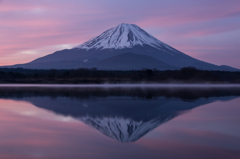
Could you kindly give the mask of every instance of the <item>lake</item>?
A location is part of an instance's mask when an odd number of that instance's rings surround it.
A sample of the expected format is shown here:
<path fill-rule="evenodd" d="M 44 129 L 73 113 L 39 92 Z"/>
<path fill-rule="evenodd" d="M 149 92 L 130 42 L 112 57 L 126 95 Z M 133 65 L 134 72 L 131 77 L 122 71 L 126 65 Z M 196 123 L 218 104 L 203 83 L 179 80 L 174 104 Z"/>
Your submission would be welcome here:
<path fill-rule="evenodd" d="M 206 158 L 231 159 L 240 158 L 240 85 L 234 85 L 150 85 L 138 84 L 140 85 L 0 85 L 0 158 L 15 159 L 29 159 L 33 158 L 52 159 L 80 158 L 85 159 L 147 159 L 157 159 L 161 158 L 166 159 L 198 159 Z"/>

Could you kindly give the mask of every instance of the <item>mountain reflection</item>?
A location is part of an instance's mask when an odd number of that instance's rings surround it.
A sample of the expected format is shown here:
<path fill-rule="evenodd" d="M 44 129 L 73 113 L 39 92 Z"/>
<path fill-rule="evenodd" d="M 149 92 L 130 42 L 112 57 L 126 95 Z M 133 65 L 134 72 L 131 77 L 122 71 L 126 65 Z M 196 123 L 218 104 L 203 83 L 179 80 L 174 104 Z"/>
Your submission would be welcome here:
<path fill-rule="evenodd" d="M 45 109 L 61 115 L 73 117 L 98 130 L 104 134 L 121 142 L 132 142 L 137 140 L 163 123 L 172 119 L 182 113 L 190 110 L 199 106 L 213 102 L 217 100 L 230 100 L 240 95 L 240 89 L 236 88 L 214 88 L 210 89 L 204 88 L 155 88 L 157 89 L 151 88 L 36 88 L 32 87 L 24 88 L 21 87 L 17 88 L 0 88 L 0 98 L 8 99 L 21 100 L 30 102 L 37 107 Z"/>

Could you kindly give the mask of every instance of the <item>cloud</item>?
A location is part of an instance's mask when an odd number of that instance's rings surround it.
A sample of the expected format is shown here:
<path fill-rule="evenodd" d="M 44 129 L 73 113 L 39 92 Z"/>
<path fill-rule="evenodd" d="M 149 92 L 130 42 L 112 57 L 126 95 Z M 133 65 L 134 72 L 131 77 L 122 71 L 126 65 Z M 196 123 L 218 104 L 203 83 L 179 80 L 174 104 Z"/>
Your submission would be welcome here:
<path fill-rule="evenodd" d="M 16 0 L 6 1 L 0 1 L 0 57 L 1 55 L 0 64 L 13 64 L 22 62 L 27 59 L 32 60 L 40 56 L 52 53 L 57 45 L 61 45 L 68 44 L 72 45 L 79 44 L 97 35 L 106 30 L 123 22 L 128 23 L 135 23 L 147 31 L 161 40 L 179 49 L 186 47 L 199 49 L 199 47 L 206 48 L 215 47 L 226 49 L 233 45 L 237 47 L 236 38 L 231 32 L 239 33 L 240 9 L 240 0 L 234 0 L 224 1 L 214 0 L 210 1 L 204 0 L 181 0 L 170 0 L 166 1 L 152 0 L 148 1 L 142 0 L 125 0 L 121 1 L 103 0 L 71 0 L 67 1 L 63 0 L 45 0 L 41 1 L 31 0 Z M 39 53 L 33 54 L 21 54 L 30 50 L 36 50 L 41 48 L 47 48 L 43 52 L 37 51 Z M 224 35 L 223 38 L 218 45 L 219 39 L 214 38 L 215 35 Z M 3 57 L 9 59 L 7 63 L 3 61 Z M 10 60 L 13 56 L 20 60 Z M 196 53 L 187 52 L 191 55 L 196 55 Z M 206 43 L 201 42 L 203 38 Z M 229 61 L 232 59 L 229 56 Z"/>

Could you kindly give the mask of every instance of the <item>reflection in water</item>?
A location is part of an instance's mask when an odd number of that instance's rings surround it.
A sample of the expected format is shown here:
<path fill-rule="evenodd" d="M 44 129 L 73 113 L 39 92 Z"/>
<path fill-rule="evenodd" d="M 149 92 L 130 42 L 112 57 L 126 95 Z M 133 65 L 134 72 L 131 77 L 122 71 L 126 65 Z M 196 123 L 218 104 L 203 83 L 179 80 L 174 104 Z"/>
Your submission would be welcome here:
<path fill-rule="evenodd" d="M 203 89 L 197 88 L 193 89 L 187 88 L 118 88 L 48 88 L 20 87 L 0 88 L 0 158 L 17 159 L 30 159 L 34 158 L 49 159 L 83 158 L 84 159 L 120 159 L 125 158 L 148 159 L 157 159 L 161 158 L 168 159 L 188 159 L 217 158 L 221 159 L 230 158 L 236 159 L 240 158 L 240 130 L 239 126 L 240 118 L 239 114 L 240 110 L 240 90 L 236 88 L 221 88 Z"/>
<path fill-rule="evenodd" d="M 168 88 L 159 88 L 155 89 L 151 88 L 89 88 L 33 88 L 22 88 L 0 88 L 0 98 L 27 101 L 40 108 L 46 109 L 58 114 L 66 116 L 70 116 L 98 130 L 104 134 L 121 142 L 132 142 L 136 141 L 160 125 L 174 118 L 180 114 L 202 105 L 208 104 L 217 100 L 230 100 L 240 95 L 240 89 L 235 88 L 213 88 L 209 89 L 205 88 L 176 88 L 172 89 Z"/>

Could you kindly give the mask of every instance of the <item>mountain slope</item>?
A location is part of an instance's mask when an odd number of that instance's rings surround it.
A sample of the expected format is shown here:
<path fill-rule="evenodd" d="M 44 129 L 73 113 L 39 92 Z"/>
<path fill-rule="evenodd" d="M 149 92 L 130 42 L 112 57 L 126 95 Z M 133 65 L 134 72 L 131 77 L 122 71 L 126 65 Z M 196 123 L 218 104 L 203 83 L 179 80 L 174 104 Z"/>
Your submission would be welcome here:
<path fill-rule="evenodd" d="M 173 69 L 178 69 L 175 67 L 173 67 L 162 62 L 156 59 L 146 55 L 139 55 L 131 53 L 122 53 L 124 54 L 116 55 L 116 56 L 105 59 L 90 65 L 99 69 L 103 69 L 122 70 L 127 70 L 130 68 L 137 70 L 140 70 L 144 68 L 148 68 L 153 69 L 155 68 L 160 70 Z"/>
<path fill-rule="evenodd" d="M 109 65 L 108 68 L 106 62 L 100 62 L 100 61 L 116 56 L 130 52 L 139 55 L 149 56 L 174 68 L 179 68 L 192 66 L 202 70 L 211 70 L 234 71 L 238 71 L 240 70 L 231 67 L 225 66 L 219 66 L 198 60 L 187 55 L 181 52 L 162 42 L 137 26 L 133 24 L 121 24 L 104 32 L 98 36 L 82 44 L 71 49 L 67 49 L 59 51 L 37 59 L 29 63 L 20 65 L 8 66 L 14 68 L 18 67 L 29 68 L 42 68 L 46 69 L 57 68 L 55 69 L 64 68 L 66 69 L 71 68 L 78 68 L 82 67 L 87 68 L 94 66 L 100 69 L 106 69 L 108 70 L 117 68 L 117 66 Z M 129 65 L 126 69 L 130 70 L 133 69 L 137 69 Z M 140 68 L 152 68 L 147 65 Z M 168 69 L 168 67 L 162 67 L 161 70 Z M 127 59 L 122 59 L 123 64 Z M 153 60 L 152 63 L 156 63 Z M 100 65 L 101 63 L 105 66 Z"/>
<path fill-rule="evenodd" d="M 69 61 L 65 60 L 61 61 L 51 61 L 42 63 L 38 63 L 19 65 L 15 65 L 15 67 L 20 67 L 27 68 L 31 67 L 33 69 L 46 69 L 51 68 L 60 69 L 64 69 L 85 68 L 97 68 L 103 70 L 129 70 L 129 68 L 137 70 L 139 70 L 147 68 L 151 69 L 168 70 L 179 69 L 176 67 L 174 67 L 164 63 L 152 57 L 145 55 L 139 55 L 131 53 L 124 53 L 109 58 L 92 63 L 91 60 L 85 60 L 85 62 L 73 61 Z"/>

